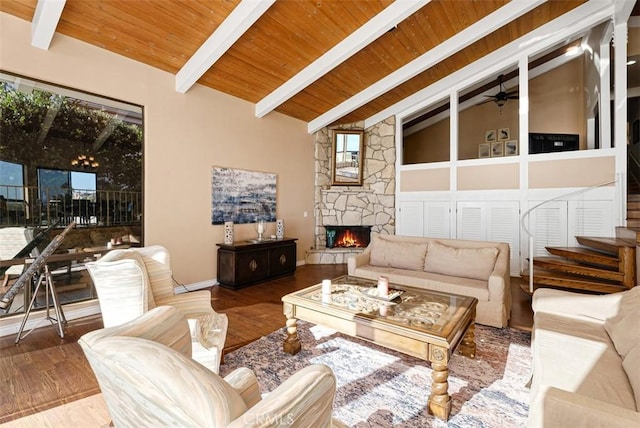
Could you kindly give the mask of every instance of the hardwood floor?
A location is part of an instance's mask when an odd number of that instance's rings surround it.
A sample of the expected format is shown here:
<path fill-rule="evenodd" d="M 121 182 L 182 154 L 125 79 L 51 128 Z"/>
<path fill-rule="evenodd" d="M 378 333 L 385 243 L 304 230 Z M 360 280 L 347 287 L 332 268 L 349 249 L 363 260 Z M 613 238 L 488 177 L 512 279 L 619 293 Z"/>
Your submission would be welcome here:
<path fill-rule="evenodd" d="M 38 329 L 15 345 L 15 335 L 0 337 L 0 424 L 12 420 L 99 393 L 99 387 L 77 341 L 82 334 L 103 327 L 100 315 L 70 321 L 65 330 L 65 337 L 61 340 L 52 327 L 46 326 Z M 225 345 L 225 354 L 284 326 L 281 296 L 319 282 L 325 278 L 332 278 L 346 273 L 346 265 L 306 265 L 298 268 L 295 274 L 239 290 L 231 290 L 217 286 L 212 288 L 212 305 L 215 310 L 227 314 L 229 318 L 229 329 Z M 519 278 L 512 278 L 512 290 L 513 306 L 510 327 L 531 331 L 532 317 L 530 297 L 521 291 Z"/>

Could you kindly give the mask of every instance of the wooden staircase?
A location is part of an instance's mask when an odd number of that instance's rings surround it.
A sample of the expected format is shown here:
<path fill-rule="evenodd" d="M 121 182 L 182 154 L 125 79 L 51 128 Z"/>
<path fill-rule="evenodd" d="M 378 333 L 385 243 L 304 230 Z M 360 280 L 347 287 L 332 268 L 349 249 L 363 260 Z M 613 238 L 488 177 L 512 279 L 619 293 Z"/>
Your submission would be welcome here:
<path fill-rule="evenodd" d="M 627 228 L 640 228 L 640 194 L 629 194 L 627 197 Z"/>
<path fill-rule="evenodd" d="M 626 290 L 636 285 L 636 241 L 640 242 L 640 231 L 632 234 L 638 236 L 634 239 L 624 238 L 576 237 L 580 247 L 545 247 L 552 256 L 534 258 L 533 262 L 534 268 L 533 276 L 534 290 L 541 287 L 546 287 L 594 293 L 612 293 Z M 529 271 L 520 274 L 525 282 L 520 287 L 529 294 Z"/>

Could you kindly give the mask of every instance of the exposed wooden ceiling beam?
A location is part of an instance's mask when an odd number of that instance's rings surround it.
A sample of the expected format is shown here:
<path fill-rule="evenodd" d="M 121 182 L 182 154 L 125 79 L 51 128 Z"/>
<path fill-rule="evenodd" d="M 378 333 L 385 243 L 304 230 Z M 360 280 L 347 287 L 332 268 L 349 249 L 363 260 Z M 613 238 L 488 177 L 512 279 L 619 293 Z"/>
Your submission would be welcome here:
<path fill-rule="evenodd" d="M 303 89 L 330 71 L 347 59 L 387 32 L 399 23 L 410 16 L 432 0 L 397 0 L 374 17 L 361 27 L 306 67 L 278 88 L 265 97 L 256 104 L 256 117 L 263 117 L 288 100 Z"/>
<path fill-rule="evenodd" d="M 387 92 L 464 48 L 531 10 L 543 3 L 546 0 L 523 0 L 519 1 L 512 1 L 460 32 L 445 41 L 399 69 L 311 121 L 308 125 L 308 132 L 312 133 L 332 123 L 336 120 Z"/>
<path fill-rule="evenodd" d="M 227 51 L 269 8 L 276 0 L 242 0 L 222 23 L 185 64 L 177 74 L 175 88 L 177 92 L 184 93 Z"/>
<path fill-rule="evenodd" d="M 38 0 L 33 18 L 31 31 L 32 41 L 32 46 L 48 50 L 62 13 L 66 0 Z"/>

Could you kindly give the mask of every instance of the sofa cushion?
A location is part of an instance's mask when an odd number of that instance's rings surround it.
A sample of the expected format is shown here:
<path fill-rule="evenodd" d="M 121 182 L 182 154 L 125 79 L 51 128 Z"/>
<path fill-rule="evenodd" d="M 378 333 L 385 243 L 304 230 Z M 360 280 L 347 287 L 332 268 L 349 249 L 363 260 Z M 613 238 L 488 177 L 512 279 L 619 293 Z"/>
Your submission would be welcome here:
<path fill-rule="evenodd" d="M 379 237 L 372 242 L 370 254 L 370 264 L 375 266 L 390 267 L 401 269 L 418 270 L 422 270 L 427 249 L 427 244 L 390 241 Z"/>
<path fill-rule="evenodd" d="M 618 313 L 605 321 L 604 326 L 612 341 L 618 353 L 622 358 L 626 357 L 630 350 L 640 344 L 640 311 L 636 308 L 640 308 L 640 287 L 635 287 L 630 290 L 624 292 L 619 305 Z"/>
<path fill-rule="evenodd" d="M 498 249 L 493 247 L 475 248 L 457 248 L 444 245 L 436 241 L 429 242 L 424 265 L 424 270 L 428 272 L 480 280 L 487 280 L 493 271 L 498 253 Z"/>
<path fill-rule="evenodd" d="M 628 377 L 635 396 L 636 406 L 636 410 L 640 411 L 640 344 L 629 351 L 623 361 L 623 367 Z"/>

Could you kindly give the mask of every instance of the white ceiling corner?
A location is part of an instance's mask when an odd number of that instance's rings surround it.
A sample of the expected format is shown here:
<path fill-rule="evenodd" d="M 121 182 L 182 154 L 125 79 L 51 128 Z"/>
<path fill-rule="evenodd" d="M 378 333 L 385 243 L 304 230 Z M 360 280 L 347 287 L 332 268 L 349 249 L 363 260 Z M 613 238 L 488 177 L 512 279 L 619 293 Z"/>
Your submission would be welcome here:
<path fill-rule="evenodd" d="M 197 81 L 272 5 L 276 0 L 242 0 L 221 24 L 176 74 L 175 85 L 175 91 L 185 94 Z"/>
<path fill-rule="evenodd" d="M 434 48 L 357 94 L 309 122 L 307 132 L 312 133 L 367 103 L 401 84 L 444 59 L 522 15 L 543 3 L 546 0 L 523 0 L 515 2 L 510 2 Z"/>
<path fill-rule="evenodd" d="M 33 18 L 31 30 L 32 42 L 32 46 L 48 50 L 62 13 L 66 0 L 38 0 Z"/>
<path fill-rule="evenodd" d="M 331 49 L 314 61 L 257 103 L 255 113 L 257 117 L 263 117 L 272 111 L 309 85 L 355 54 L 431 1 L 432 0 L 398 0 L 390 5 Z"/>

